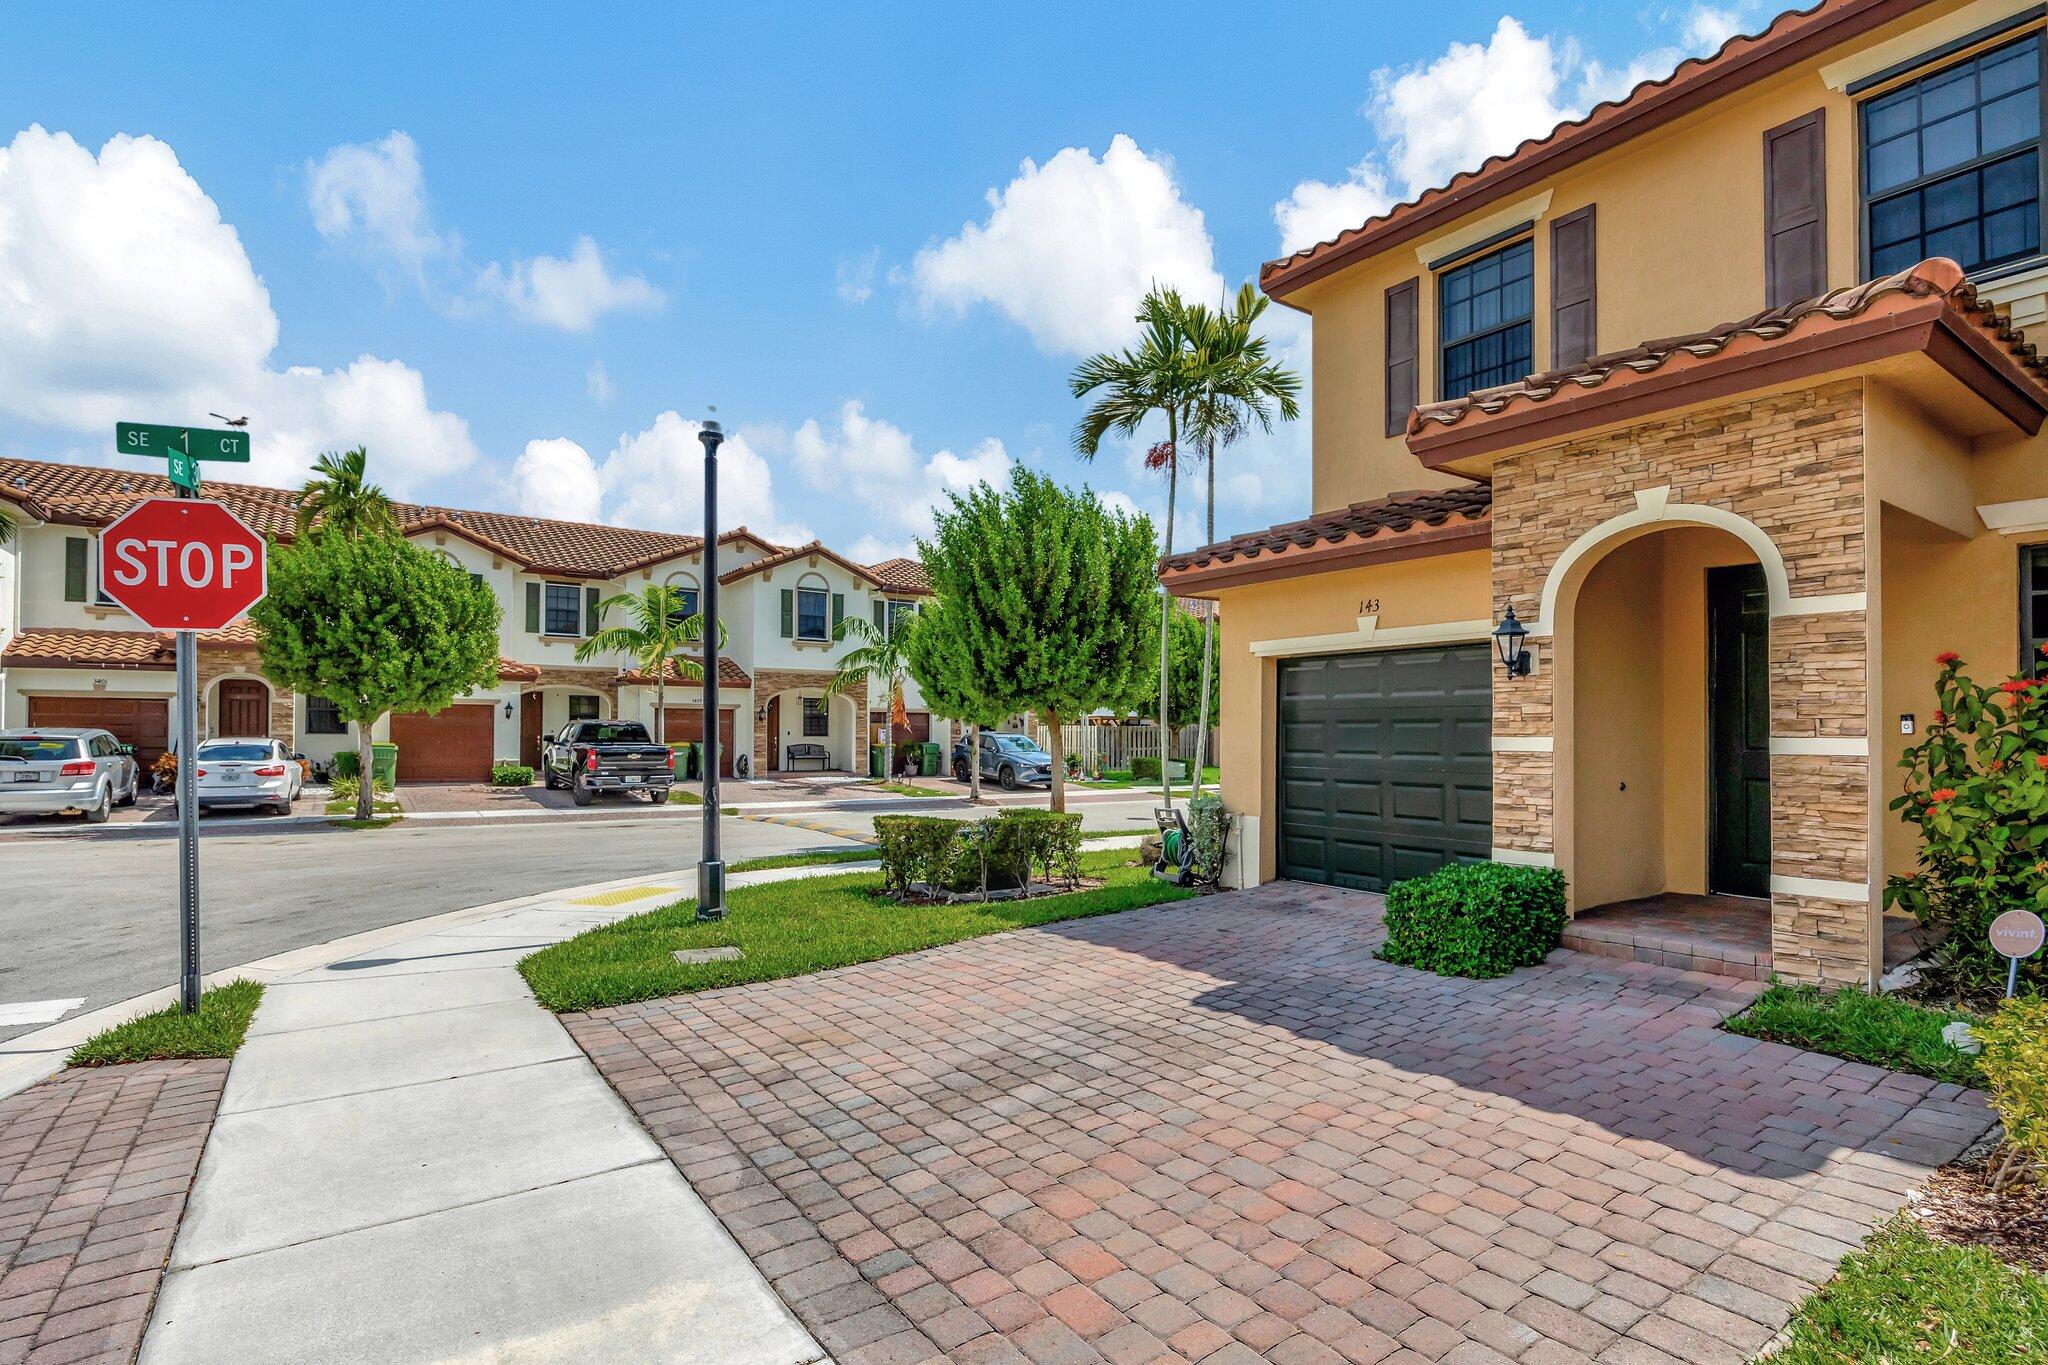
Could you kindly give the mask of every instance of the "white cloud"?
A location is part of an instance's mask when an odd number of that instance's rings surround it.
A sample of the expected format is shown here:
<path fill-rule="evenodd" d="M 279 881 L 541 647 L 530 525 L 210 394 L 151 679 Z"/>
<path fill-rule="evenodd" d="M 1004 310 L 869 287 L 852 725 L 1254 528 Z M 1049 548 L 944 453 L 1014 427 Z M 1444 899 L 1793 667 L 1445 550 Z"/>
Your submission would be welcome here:
<path fill-rule="evenodd" d="M 586 391 L 589 397 L 600 406 L 608 405 L 616 397 L 617 389 L 601 359 L 594 359 L 586 372 Z"/>
<path fill-rule="evenodd" d="M 1084 353 L 1128 342 L 1135 336 L 1134 311 L 1152 282 L 1176 286 L 1200 299 L 1217 298 L 1223 287 L 1202 213 L 1183 199 L 1168 160 L 1143 153 L 1130 137 L 1118 133 L 1099 160 L 1084 148 L 1066 147 L 1042 165 L 1026 159 L 1014 180 L 987 193 L 990 212 L 982 223 L 966 223 L 956 235 L 919 251 L 911 269 L 911 282 L 923 307 L 961 313 L 979 304 L 989 304 L 1026 329 L 1040 349 L 1054 353 Z"/>
<path fill-rule="evenodd" d="M 398 362 L 364 355 L 342 369 L 272 368 L 279 321 L 235 231 L 165 143 L 150 137 L 115 136 L 96 155 L 69 136 L 32 125 L 0 151 L 0 356 L 0 413 L 57 428 L 104 435 L 115 419 L 178 421 L 217 411 L 251 416 L 255 462 L 241 476 L 272 483 L 297 482 L 320 450 L 368 443 L 377 479 L 395 494 L 407 496 L 474 463 L 478 455 L 462 419 L 430 407 L 421 374 Z"/>
<path fill-rule="evenodd" d="M 861 506 L 875 538 L 890 537 L 899 545 L 932 531 L 934 506 L 949 492 L 965 492 L 979 482 L 1001 483 L 1008 475 L 1012 462 L 1000 440 L 986 437 L 963 455 L 944 448 L 927 458 L 919 454 L 909 434 L 885 420 L 868 416 L 859 400 L 843 404 L 836 427 L 827 428 L 815 420 L 806 421 L 788 440 L 790 461 L 812 491 Z"/>
<path fill-rule="evenodd" d="M 564 437 L 530 440 L 510 471 L 511 493 L 515 510 L 526 515 L 595 523 L 601 519 L 602 480 L 595 462 L 581 445 Z"/>
<path fill-rule="evenodd" d="M 873 247 L 856 257 L 841 258 L 837 265 L 835 293 L 844 302 L 855 305 L 867 302 L 872 296 L 880 259 L 880 247 Z"/>
<path fill-rule="evenodd" d="M 460 236 L 437 229 L 428 200 L 418 145 L 409 134 L 396 129 L 375 143 L 338 145 L 306 165 L 308 204 L 317 230 L 330 241 L 355 244 L 375 259 L 388 259 L 402 266 L 435 305 L 457 314 L 473 313 L 485 304 L 498 306 L 524 321 L 576 333 L 586 332 L 608 312 L 657 310 L 667 302 L 662 291 L 638 274 L 614 274 L 593 237 L 579 235 L 566 258 L 545 254 L 477 267 L 467 261 Z"/>
<path fill-rule="evenodd" d="M 1730 5 L 1694 4 L 1677 17 L 1678 42 L 1651 48 L 1617 69 L 1589 58 L 1574 38 L 1532 34 L 1513 16 L 1503 16 L 1484 43 L 1453 42 L 1435 59 L 1400 70 L 1381 68 L 1373 73 L 1365 113 L 1379 142 L 1376 150 L 1353 165 L 1339 182 L 1302 181 L 1273 209 L 1283 252 L 1295 251 L 1358 226 L 1401 200 L 1411 198 L 1584 114 L 1598 101 L 1622 96 L 1643 80 L 1664 77 L 1686 56 L 1712 50 L 1743 25 L 1749 2 Z"/>
<path fill-rule="evenodd" d="M 666 302 L 663 292 L 638 275 L 616 275 L 608 268 L 594 239 L 587 235 L 578 238 L 567 259 L 543 254 L 504 267 L 494 262 L 480 271 L 475 285 L 480 295 L 501 299 L 514 314 L 528 321 L 575 333 L 587 332 L 603 315 L 616 311 L 656 311 Z"/>

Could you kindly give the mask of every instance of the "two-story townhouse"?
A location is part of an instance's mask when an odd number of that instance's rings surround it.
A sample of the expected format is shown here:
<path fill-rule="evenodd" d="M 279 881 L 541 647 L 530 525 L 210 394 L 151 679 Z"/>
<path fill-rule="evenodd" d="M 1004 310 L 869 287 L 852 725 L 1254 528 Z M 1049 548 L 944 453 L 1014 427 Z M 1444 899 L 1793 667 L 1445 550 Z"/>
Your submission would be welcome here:
<path fill-rule="evenodd" d="M 1887 811 L 1899 756 L 1934 711 L 1935 654 L 1956 649 L 1982 676 L 2039 670 L 2048 628 L 2048 374 L 2022 330 L 2048 316 L 2048 254 L 2042 242 L 2045 7 L 2025 0 L 1820 0 L 1338 236 L 1263 267 L 1262 288 L 1314 320 L 1313 516 L 1175 556 L 1162 570 L 1173 592 L 1222 601 L 1222 795 L 1245 818 L 1241 881 L 1292 877 L 1374 889 L 1456 857 L 1556 866 L 1567 875 L 1574 914 L 1616 904 L 1768 917 L 1768 965 L 1786 977 L 1868 983 L 1882 965 L 1884 879 L 1914 867 L 1917 835 Z M 1527 629 L 1527 673 L 1508 671 L 1491 639 L 1510 613 Z"/>
<path fill-rule="evenodd" d="M 624 656 L 578 660 L 578 650 L 601 624 L 603 601 L 657 582 L 673 586 L 690 614 L 701 603 L 704 547 L 701 538 L 500 513 L 402 504 L 396 509 L 405 537 L 489 585 L 502 607 L 497 685 L 472 692 L 439 712 L 392 716 L 378 723 L 372 738 L 397 743 L 401 782 L 483 781 L 496 758 L 537 763 L 542 739 L 574 718 L 632 718 L 655 726 L 658 695 L 666 705 L 662 731 L 672 742 L 703 738 L 703 690 L 672 667 L 664 690 Z M 95 725 L 114 731 L 150 762 L 168 746 L 174 688 L 172 639 L 142 629 L 93 582 L 97 532 L 137 500 L 171 493 L 163 477 L 105 468 L 0 459 L 0 502 L 18 526 L 11 543 L 0 547 L 0 725 Z M 831 629 L 850 610 L 885 625 L 930 595 L 919 564 L 908 559 L 860 565 L 818 544 L 784 548 L 739 527 L 720 536 L 722 770 L 729 776 L 774 771 L 784 746 L 771 728 L 789 717 L 787 737 L 825 745 L 833 769 L 859 770 L 883 702 L 854 694 L 827 696 L 844 648 Z M 199 710 L 201 735 L 272 734 L 317 761 L 354 746 L 352 729 L 325 700 L 284 693 L 261 675 L 252 628 L 241 624 L 200 639 Z M 222 483 L 206 489 L 262 534 L 287 542 L 295 531 L 296 495 L 288 490 Z M 930 716 L 912 684 L 900 738 L 946 739 L 950 726 Z M 816 635 L 817 591 L 823 591 L 825 639 Z"/>

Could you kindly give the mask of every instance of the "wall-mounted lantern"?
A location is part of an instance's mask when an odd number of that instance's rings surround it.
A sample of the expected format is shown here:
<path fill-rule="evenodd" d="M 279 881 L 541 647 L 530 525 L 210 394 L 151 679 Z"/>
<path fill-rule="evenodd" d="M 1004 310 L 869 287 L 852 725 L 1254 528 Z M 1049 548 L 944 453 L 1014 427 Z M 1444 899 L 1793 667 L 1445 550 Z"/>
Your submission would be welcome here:
<path fill-rule="evenodd" d="M 512 701 L 508 699 L 504 702 L 504 717 L 509 720 L 513 718 L 514 710 Z"/>
<path fill-rule="evenodd" d="M 1532 665 L 1526 650 L 1527 630 L 1516 616 L 1511 603 L 1503 619 L 1493 633 L 1505 674 L 1510 679 L 1529 676 Z"/>

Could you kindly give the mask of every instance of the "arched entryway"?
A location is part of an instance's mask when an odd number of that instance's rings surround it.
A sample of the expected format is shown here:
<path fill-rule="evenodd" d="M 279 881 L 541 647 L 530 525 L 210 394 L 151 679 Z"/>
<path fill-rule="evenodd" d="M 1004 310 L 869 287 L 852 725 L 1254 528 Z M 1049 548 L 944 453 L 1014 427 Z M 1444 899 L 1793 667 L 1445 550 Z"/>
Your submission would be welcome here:
<path fill-rule="evenodd" d="M 768 772 L 866 772 L 866 731 L 860 710 L 852 697 L 816 687 L 798 687 L 770 695 L 762 705 L 763 766 Z"/>

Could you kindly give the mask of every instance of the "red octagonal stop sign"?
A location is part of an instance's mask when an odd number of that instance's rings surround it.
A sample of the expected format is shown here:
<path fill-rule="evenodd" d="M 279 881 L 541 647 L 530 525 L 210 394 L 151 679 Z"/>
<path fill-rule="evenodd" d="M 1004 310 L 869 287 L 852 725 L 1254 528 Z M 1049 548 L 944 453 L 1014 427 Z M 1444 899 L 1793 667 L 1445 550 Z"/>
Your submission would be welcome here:
<path fill-rule="evenodd" d="M 138 504 L 103 530 L 99 542 L 99 589 L 154 630 L 218 631 L 239 618 L 266 594 L 266 543 L 224 506 L 205 500 L 149 499 Z"/>

